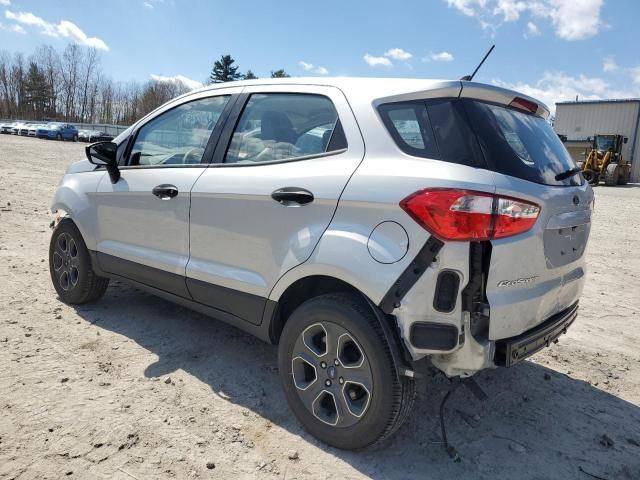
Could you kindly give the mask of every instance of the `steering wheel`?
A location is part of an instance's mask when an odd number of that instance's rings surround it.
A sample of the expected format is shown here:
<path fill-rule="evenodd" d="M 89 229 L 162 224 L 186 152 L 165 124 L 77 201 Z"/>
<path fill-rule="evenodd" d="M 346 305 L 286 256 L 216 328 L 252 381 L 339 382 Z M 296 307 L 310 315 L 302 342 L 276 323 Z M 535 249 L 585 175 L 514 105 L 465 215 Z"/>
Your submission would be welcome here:
<path fill-rule="evenodd" d="M 189 164 L 188 159 L 192 154 L 197 153 L 199 152 L 197 151 L 202 151 L 203 154 L 204 152 L 203 148 L 198 147 L 194 147 L 189 150 L 183 155 L 182 159 L 182 163 L 185 164 Z"/>

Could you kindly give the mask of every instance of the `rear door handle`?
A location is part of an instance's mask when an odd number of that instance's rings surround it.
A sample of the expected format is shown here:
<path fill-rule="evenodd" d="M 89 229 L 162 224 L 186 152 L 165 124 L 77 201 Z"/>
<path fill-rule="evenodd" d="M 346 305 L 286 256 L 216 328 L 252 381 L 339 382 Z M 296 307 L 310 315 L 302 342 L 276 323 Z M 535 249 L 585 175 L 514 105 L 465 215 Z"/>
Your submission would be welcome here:
<path fill-rule="evenodd" d="M 272 198 L 284 206 L 299 206 L 311 203 L 314 199 L 314 195 L 309 191 L 303 188 L 297 187 L 286 187 L 275 190 L 271 195 Z"/>
<path fill-rule="evenodd" d="M 176 186 L 168 184 L 163 184 L 157 186 L 153 188 L 152 193 L 156 196 L 162 200 L 169 200 L 177 196 L 179 192 Z"/>

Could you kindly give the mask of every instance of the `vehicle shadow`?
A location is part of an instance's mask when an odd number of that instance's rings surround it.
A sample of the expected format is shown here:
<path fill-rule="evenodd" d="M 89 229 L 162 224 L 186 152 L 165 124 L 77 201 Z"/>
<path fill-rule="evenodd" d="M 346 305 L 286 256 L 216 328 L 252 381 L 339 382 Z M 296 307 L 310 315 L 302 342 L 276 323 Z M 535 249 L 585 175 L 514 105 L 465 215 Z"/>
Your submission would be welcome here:
<path fill-rule="evenodd" d="M 448 402 L 445 416 L 448 437 L 462 459 L 455 463 L 445 452 L 441 443 L 438 410 L 440 402 L 450 385 L 444 377 L 424 371 L 425 377 L 419 380 L 416 407 L 411 417 L 390 441 L 374 451 L 348 452 L 326 447 L 304 431 L 290 413 L 280 386 L 277 370 L 277 349 L 227 325 L 116 282 L 109 288 L 102 302 L 76 308 L 78 314 L 86 321 L 129 338 L 159 358 L 144 370 L 145 377 L 165 376 L 181 369 L 209 386 L 212 392 L 252 411 L 311 444 L 331 453 L 368 477 L 379 479 L 451 479 L 515 478 L 522 479 L 640 479 L 640 408 L 584 382 L 527 361 L 513 368 L 488 371 L 477 375 L 478 382 L 490 397 L 482 403 L 465 387 L 458 388 Z"/>

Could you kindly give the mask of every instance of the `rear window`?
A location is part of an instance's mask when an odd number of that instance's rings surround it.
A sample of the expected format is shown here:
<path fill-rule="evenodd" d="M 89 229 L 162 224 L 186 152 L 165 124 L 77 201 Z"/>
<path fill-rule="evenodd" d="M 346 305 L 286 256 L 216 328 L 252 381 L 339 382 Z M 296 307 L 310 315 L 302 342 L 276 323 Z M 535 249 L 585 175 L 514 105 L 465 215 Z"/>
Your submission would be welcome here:
<path fill-rule="evenodd" d="M 507 107 L 466 99 L 441 99 L 437 100 L 404 102 L 380 105 L 379 110 L 383 121 L 397 145 L 407 154 L 488 169 L 503 174 L 546 185 L 579 185 L 582 180 L 578 175 L 562 180 L 555 180 L 556 175 L 576 167 L 575 163 L 549 124 L 542 118 Z"/>
<path fill-rule="evenodd" d="M 576 164 L 553 129 L 543 118 L 502 106 L 475 101 L 466 100 L 464 102 L 483 149 L 489 168 L 497 172 L 546 185 L 579 185 L 582 181 L 581 176 L 577 175 L 563 180 L 555 180 L 556 175 L 575 168 Z"/>

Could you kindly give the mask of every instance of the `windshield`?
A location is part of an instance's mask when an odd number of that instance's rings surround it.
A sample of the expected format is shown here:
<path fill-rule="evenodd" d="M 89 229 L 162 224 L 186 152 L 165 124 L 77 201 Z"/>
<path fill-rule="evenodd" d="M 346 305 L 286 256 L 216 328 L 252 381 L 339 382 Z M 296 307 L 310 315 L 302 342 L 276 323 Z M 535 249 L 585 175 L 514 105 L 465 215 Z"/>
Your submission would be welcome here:
<path fill-rule="evenodd" d="M 490 168 L 497 172 L 534 182 L 549 185 L 581 185 L 582 179 L 578 175 L 557 181 L 555 176 L 576 168 L 576 164 L 548 122 L 540 117 L 503 106 L 465 99 L 465 106 L 473 126 L 476 131 Z"/>
<path fill-rule="evenodd" d="M 596 147 L 597 151 L 609 151 L 609 150 L 613 151 L 615 148 L 615 136 L 602 136 L 600 135 L 595 137 Z"/>

